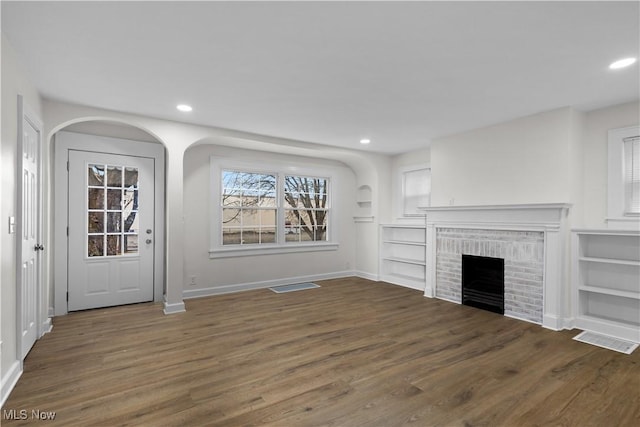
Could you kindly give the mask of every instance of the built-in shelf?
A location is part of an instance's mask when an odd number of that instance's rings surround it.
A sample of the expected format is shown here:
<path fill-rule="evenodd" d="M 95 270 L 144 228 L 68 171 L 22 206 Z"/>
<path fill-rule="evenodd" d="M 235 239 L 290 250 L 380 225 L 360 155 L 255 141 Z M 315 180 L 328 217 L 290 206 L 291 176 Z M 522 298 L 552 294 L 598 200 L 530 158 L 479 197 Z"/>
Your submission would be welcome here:
<path fill-rule="evenodd" d="M 384 257 L 383 260 L 408 264 L 422 265 L 426 265 L 426 261 L 407 258 L 395 257 Z"/>
<path fill-rule="evenodd" d="M 572 237 L 573 255 L 573 269 L 574 307 L 576 307 L 575 326 L 580 329 L 593 331 L 640 343 L 640 232 L 625 230 L 582 229 L 573 231 Z"/>
<path fill-rule="evenodd" d="M 373 216 L 372 203 L 373 205 L 372 191 L 371 187 L 367 185 L 361 185 L 357 190 L 356 200 L 357 208 L 356 216 L 354 216 L 354 222 L 373 222 Z"/>
<path fill-rule="evenodd" d="M 398 224 L 382 224 L 380 228 L 380 280 L 414 289 L 424 290 L 426 282 L 426 228 L 422 225 Z"/>
<path fill-rule="evenodd" d="M 370 223 L 374 221 L 374 216 L 354 216 L 353 218 L 355 223 L 362 223 L 367 222 L 365 223 Z"/>
<path fill-rule="evenodd" d="M 618 296 L 626 298 L 636 299 L 640 299 L 640 293 L 631 291 L 620 290 L 614 289 L 595 286 L 582 286 L 577 289 L 581 292 L 587 292 L 603 294 L 608 295 Z"/>
<path fill-rule="evenodd" d="M 584 257 L 579 257 L 579 261 L 598 263 L 618 264 L 623 265 L 640 266 L 640 261 L 625 260 L 606 258 Z"/>
<path fill-rule="evenodd" d="M 385 240 L 387 241 L 383 241 L 383 243 L 394 244 L 402 245 L 417 246 L 426 246 L 426 243 L 422 242 L 412 242 L 397 240 Z"/>

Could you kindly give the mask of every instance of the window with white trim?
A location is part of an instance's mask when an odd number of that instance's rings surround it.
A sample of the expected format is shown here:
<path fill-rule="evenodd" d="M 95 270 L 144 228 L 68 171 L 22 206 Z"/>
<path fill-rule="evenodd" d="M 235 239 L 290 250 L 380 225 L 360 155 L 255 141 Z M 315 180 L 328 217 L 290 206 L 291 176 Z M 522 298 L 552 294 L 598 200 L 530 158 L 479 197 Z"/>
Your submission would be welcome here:
<path fill-rule="evenodd" d="M 410 169 L 402 171 L 402 178 L 403 216 L 420 216 L 425 214 L 417 208 L 430 206 L 431 180 L 431 168 L 418 168 L 416 169 Z"/>
<path fill-rule="evenodd" d="M 211 156 L 213 191 L 211 245 L 210 254 L 211 258 L 259 254 L 338 249 L 338 244 L 333 238 L 332 222 L 331 191 L 332 178 L 313 168 L 306 169 L 276 163 L 271 170 L 261 170 L 257 162 L 237 162 Z"/>
<path fill-rule="evenodd" d="M 624 215 L 640 216 L 640 136 L 624 138 L 624 169 L 625 205 Z"/>
<path fill-rule="evenodd" d="M 637 229 L 640 222 L 640 125 L 626 128 L 613 129 L 608 132 L 608 160 L 607 213 L 606 222 L 609 228 L 624 229 Z"/>

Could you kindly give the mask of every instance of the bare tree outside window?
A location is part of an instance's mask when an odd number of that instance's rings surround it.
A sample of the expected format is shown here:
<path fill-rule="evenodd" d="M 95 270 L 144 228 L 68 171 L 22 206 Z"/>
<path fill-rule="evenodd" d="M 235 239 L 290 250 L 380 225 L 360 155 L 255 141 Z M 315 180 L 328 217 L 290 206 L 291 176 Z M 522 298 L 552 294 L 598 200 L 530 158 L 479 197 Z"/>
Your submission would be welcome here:
<path fill-rule="evenodd" d="M 285 209 L 285 219 L 290 226 L 285 237 L 286 242 L 305 241 L 327 241 L 328 199 L 328 190 L 327 186 L 328 180 L 324 178 L 297 176 L 285 176 L 284 191 L 284 199 L 289 206 Z"/>

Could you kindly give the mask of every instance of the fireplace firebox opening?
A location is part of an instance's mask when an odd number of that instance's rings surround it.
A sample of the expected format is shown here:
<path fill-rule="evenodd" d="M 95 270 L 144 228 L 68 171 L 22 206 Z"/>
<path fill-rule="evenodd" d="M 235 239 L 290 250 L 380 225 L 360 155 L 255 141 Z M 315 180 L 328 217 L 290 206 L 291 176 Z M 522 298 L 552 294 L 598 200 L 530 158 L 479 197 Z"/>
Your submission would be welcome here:
<path fill-rule="evenodd" d="M 504 314 L 504 259 L 462 254 L 462 304 L 501 314 Z"/>

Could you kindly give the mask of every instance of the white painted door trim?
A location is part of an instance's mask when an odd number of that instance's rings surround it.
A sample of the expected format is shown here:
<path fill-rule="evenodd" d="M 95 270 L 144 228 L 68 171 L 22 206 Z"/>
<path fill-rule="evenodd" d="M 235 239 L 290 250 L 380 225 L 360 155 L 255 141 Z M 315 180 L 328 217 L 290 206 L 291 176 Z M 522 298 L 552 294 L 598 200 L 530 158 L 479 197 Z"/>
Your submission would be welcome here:
<path fill-rule="evenodd" d="M 24 228 L 23 219 L 23 181 L 22 177 L 23 169 L 24 126 L 27 122 L 38 134 L 36 142 L 37 146 L 38 164 L 37 163 L 38 174 L 36 203 L 37 207 L 37 217 L 36 222 L 37 236 L 36 241 L 43 245 L 44 200 L 43 195 L 43 140 L 42 136 L 43 122 L 25 102 L 22 96 L 18 95 L 17 101 L 18 123 L 16 182 L 17 182 L 16 225 L 16 333 L 17 342 L 16 351 L 18 360 L 22 362 L 26 354 L 23 350 L 23 341 L 22 337 L 23 325 L 22 283 L 23 245 L 22 237 Z M 43 270 L 44 260 L 43 251 L 38 251 L 36 272 L 37 277 L 36 302 L 36 340 L 51 329 L 51 322 L 48 316 L 48 296 L 47 287 L 44 281 Z"/>
<path fill-rule="evenodd" d="M 165 205 L 164 201 L 165 175 L 165 153 L 164 146 L 160 144 L 60 131 L 54 137 L 54 238 L 55 244 L 54 251 L 54 310 L 56 316 L 68 314 L 67 298 L 68 280 L 67 226 L 68 222 L 68 182 L 67 165 L 69 150 L 91 151 L 104 153 L 147 157 L 151 157 L 156 161 L 155 172 L 155 207 L 156 217 L 154 226 L 156 243 L 154 250 L 154 302 L 162 302 L 165 289 Z"/>

